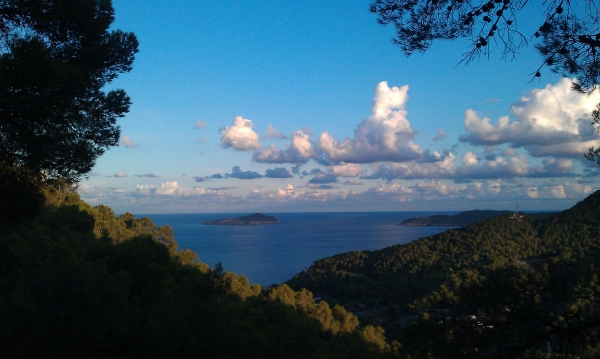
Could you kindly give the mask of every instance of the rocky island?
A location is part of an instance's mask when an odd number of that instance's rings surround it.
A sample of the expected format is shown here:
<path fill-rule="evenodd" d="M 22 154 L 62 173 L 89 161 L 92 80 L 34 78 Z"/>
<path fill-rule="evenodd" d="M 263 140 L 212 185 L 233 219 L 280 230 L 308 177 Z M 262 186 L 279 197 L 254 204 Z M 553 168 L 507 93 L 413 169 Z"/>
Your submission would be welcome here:
<path fill-rule="evenodd" d="M 203 222 L 204 225 L 244 225 L 249 226 L 267 224 L 276 224 L 280 222 L 276 217 L 264 215 L 260 213 L 256 213 L 251 215 L 241 217 L 233 218 L 228 218 L 216 220 L 212 220 Z"/>

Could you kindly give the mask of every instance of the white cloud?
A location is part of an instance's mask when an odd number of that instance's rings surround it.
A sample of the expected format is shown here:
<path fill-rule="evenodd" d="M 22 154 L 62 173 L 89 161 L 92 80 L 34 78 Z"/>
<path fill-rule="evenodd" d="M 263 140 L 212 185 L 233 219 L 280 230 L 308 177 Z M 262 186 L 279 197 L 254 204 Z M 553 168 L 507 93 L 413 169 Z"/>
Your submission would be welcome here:
<path fill-rule="evenodd" d="M 488 161 L 482 164 L 472 164 L 467 166 L 463 166 L 456 169 L 456 174 L 458 178 L 469 179 L 501 178 L 520 177 L 526 176 L 530 173 L 527 159 L 525 156 L 509 158 L 497 157 L 494 160 Z"/>
<path fill-rule="evenodd" d="M 565 187 L 561 184 L 557 185 L 540 186 L 530 185 L 525 187 L 526 194 L 529 198 L 536 199 L 563 199 L 568 197 L 565 191 Z"/>
<path fill-rule="evenodd" d="M 322 133 L 317 142 L 317 148 L 321 151 L 325 152 L 330 159 L 338 161 L 344 161 L 350 163 L 368 163 L 378 161 L 390 161 L 401 162 L 418 159 L 422 156 L 422 149 L 411 141 L 415 135 L 415 131 L 411 128 L 409 123 L 406 119 L 406 113 L 404 106 L 408 98 L 408 86 L 390 88 L 386 82 L 382 81 L 376 87 L 371 116 L 360 123 L 354 131 L 354 139 L 347 138 L 342 142 L 338 141 L 327 132 Z"/>
<path fill-rule="evenodd" d="M 591 123 L 591 113 L 600 101 L 600 93 L 595 92 L 591 95 L 582 95 L 571 89 L 572 83 L 570 79 L 564 78 L 554 85 L 548 85 L 542 89 L 534 89 L 512 106 L 510 111 L 515 118 L 512 122 L 508 116 L 501 117 L 494 125 L 488 117 L 480 118 L 474 110 L 466 110 L 464 123 L 467 133 L 461 136 L 458 140 L 475 145 L 488 145 L 509 144 L 514 148 L 524 147 L 532 156 L 541 157 L 549 156 L 572 157 L 581 157 L 590 146 L 598 147 L 600 143 L 596 132 Z"/>
<path fill-rule="evenodd" d="M 127 177 L 127 174 L 123 172 L 118 172 L 116 173 L 115 173 L 114 177 L 122 178 Z"/>
<path fill-rule="evenodd" d="M 293 197 L 297 196 L 293 185 L 291 184 L 287 184 L 287 185 L 284 189 L 280 189 L 278 188 L 277 192 L 280 196 L 284 196 Z"/>
<path fill-rule="evenodd" d="M 136 194 L 144 196 L 150 196 L 154 195 L 163 196 L 183 197 L 198 196 L 203 195 L 210 192 L 201 187 L 195 187 L 191 189 L 187 189 L 182 187 L 175 181 L 171 182 L 167 182 L 163 183 L 158 187 L 150 185 L 136 185 Z"/>
<path fill-rule="evenodd" d="M 259 136 L 253 129 L 254 126 L 251 120 L 245 119 L 241 116 L 235 117 L 233 126 L 228 126 L 221 130 L 221 142 L 223 147 L 227 148 L 231 147 L 237 150 L 243 151 L 252 150 L 260 148 L 260 143 L 258 142 Z"/>
<path fill-rule="evenodd" d="M 402 179 L 442 178 L 450 178 L 454 176 L 455 172 L 454 164 L 455 158 L 455 154 L 449 153 L 444 155 L 434 152 L 433 156 L 439 160 L 432 162 L 420 163 L 416 161 L 400 162 L 393 162 L 388 167 L 373 165 L 374 171 L 372 175 L 362 177 L 367 179 L 380 178 L 385 178 L 389 180 L 397 178 Z"/>
<path fill-rule="evenodd" d="M 194 128 L 197 129 L 205 129 L 207 127 L 207 123 L 206 121 L 196 120 Z"/>
<path fill-rule="evenodd" d="M 394 193 L 409 194 L 413 192 L 412 188 L 404 187 L 398 183 L 387 183 L 371 189 L 371 192 L 386 194 Z"/>
<path fill-rule="evenodd" d="M 317 158 L 317 154 L 310 140 L 310 136 L 302 130 L 297 130 L 292 134 L 291 143 L 286 149 L 283 150 L 271 145 L 268 149 L 256 151 L 252 159 L 253 161 L 261 163 L 296 163 L 305 162 L 311 159 Z"/>
<path fill-rule="evenodd" d="M 128 148 L 132 148 L 137 147 L 137 144 L 134 144 L 130 137 L 126 135 L 124 135 L 120 138 L 119 143 L 119 145 Z"/>
<path fill-rule="evenodd" d="M 359 176 L 362 172 L 362 167 L 360 164 L 346 163 L 342 163 L 339 165 L 328 166 L 328 170 L 330 175 L 345 177 L 354 177 Z"/>
<path fill-rule="evenodd" d="M 472 152 L 467 152 L 469 153 L 464 154 L 462 158 L 462 161 L 465 166 L 470 166 L 477 165 L 478 163 L 479 157 L 476 153 Z"/>

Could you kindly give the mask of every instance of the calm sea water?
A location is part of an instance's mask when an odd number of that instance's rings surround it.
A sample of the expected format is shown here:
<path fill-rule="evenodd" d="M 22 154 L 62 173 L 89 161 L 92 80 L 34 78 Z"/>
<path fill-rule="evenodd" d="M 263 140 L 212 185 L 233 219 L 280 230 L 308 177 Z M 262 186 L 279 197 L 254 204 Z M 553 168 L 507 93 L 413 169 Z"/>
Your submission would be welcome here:
<path fill-rule="evenodd" d="M 225 270 L 245 275 L 251 283 L 257 283 L 265 286 L 282 283 L 312 264 L 315 260 L 340 253 L 361 250 L 374 250 L 398 244 L 405 244 L 419 238 L 439 233 L 442 228 L 436 227 L 412 227 L 396 226 L 394 225 L 410 217 L 422 217 L 434 214 L 454 214 L 458 212 L 373 212 L 345 213 L 287 213 L 267 214 L 276 216 L 279 220 L 280 224 L 255 226 L 232 226 L 202 225 L 203 221 L 232 217 L 239 217 L 246 214 L 154 214 L 146 215 L 158 225 L 168 224 L 174 229 L 175 239 L 179 244 L 179 249 L 189 248 L 197 253 L 201 261 L 213 267 L 217 262 L 221 262 Z"/>

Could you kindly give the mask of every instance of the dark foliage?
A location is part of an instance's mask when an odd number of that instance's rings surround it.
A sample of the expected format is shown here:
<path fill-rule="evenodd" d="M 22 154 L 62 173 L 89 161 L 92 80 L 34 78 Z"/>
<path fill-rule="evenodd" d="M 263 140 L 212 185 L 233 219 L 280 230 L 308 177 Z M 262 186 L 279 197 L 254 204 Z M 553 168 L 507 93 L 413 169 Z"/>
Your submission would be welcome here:
<path fill-rule="evenodd" d="M 73 182 L 90 171 L 96 159 L 109 147 L 117 144 L 120 133 L 115 121 L 129 110 L 130 99 L 123 90 L 111 90 L 106 92 L 102 89 L 121 73 L 129 71 L 138 47 L 138 42 L 133 34 L 109 29 L 114 19 L 110 0 L 1 0 L 0 8 L 0 161 L 26 167 L 46 178 L 63 178 Z"/>
<path fill-rule="evenodd" d="M 295 292 L 285 285 L 264 290 L 258 285 L 250 285 L 245 277 L 224 271 L 219 267 L 212 270 L 197 260 L 198 256 L 190 250 L 178 251 L 171 227 L 158 227 L 147 218 L 136 219 L 130 212 L 116 217 L 110 208 L 103 206 L 91 207 L 79 200 L 76 192 L 55 189 L 47 193 L 47 207 L 42 207 L 37 216 L 17 222 L 7 222 L 0 235 L 0 357 L 5 358 L 90 358 L 364 358 L 393 357 L 394 353 L 386 343 L 382 329 L 369 326 L 359 327 L 357 318 L 340 306 L 331 307 L 325 302 L 315 303 L 311 293 L 305 290 Z"/>

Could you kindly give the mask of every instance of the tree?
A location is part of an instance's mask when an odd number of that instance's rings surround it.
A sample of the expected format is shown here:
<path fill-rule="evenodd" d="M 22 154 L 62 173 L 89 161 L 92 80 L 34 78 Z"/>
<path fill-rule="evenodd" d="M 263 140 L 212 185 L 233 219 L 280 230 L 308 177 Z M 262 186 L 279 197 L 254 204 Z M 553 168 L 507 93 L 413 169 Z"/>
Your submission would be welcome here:
<path fill-rule="evenodd" d="M 435 40 L 452 40 L 462 38 L 469 39 L 473 45 L 464 55 L 462 61 L 468 62 L 478 56 L 491 54 L 491 44 L 497 44 L 501 49 L 502 57 L 514 57 L 519 48 L 527 45 L 530 39 L 537 38 L 541 40 L 536 46 L 537 51 L 543 56 L 543 61 L 539 68 L 531 73 L 535 77 L 541 77 L 541 67 L 548 66 L 551 71 L 567 76 L 575 76 L 578 81 L 573 87 L 581 92 L 592 92 L 600 81 L 600 27 L 598 23 L 600 15 L 595 0 L 584 0 L 580 2 L 568 0 L 551 0 L 540 2 L 525 0 L 490 0 L 486 1 L 458 0 L 372 0 L 370 11 L 378 15 L 378 22 L 384 25 L 393 24 L 396 30 L 396 37 L 392 40 L 408 56 L 417 51 L 422 52 L 427 51 Z M 544 20 L 534 34 L 522 34 L 517 27 L 517 16 L 524 8 L 538 6 Z"/>
<path fill-rule="evenodd" d="M 75 182 L 90 171 L 97 157 L 111 146 L 117 145 L 121 133 L 115 121 L 129 111 L 130 99 L 122 89 L 104 91 L 105 87 L 120 74 L 131 70 L 134 55 L 138 50 L 138 41 L 132 33 L 108 29 L 114 20 L 114 11 L 110 0 L 0 0 L 0 166 L 21 166 L 39 174 L 44 179 L 60 178 Z"/>

